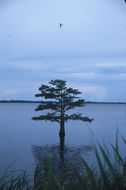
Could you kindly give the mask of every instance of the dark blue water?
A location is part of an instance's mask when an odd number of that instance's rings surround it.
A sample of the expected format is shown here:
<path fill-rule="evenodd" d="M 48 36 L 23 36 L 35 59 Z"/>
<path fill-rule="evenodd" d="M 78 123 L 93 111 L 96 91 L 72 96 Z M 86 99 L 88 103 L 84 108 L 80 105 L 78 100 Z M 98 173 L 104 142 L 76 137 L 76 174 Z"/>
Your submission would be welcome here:
<path fill-rule="evenodd" d="M 2 172 L 10 163 L 12 168 L 17 169 L 21 169 L 32 170 L 34 167 L 37 160 L 36 153 L 40 159 L 43 155 L 48 157 L 47 151 L 53 153 L 51 152 L 55 152 L 55 156 L 57 154 L 59 145 L 60 147 L 60 142 L 58 134 L 59 130 L 59 127 L 57 123 L 34 121 L 31 118 L 36 115 L 34 110 L 38 104 L 36 103 L 0 103 L 0 171 Z M 82 153 L 82 156 L 89 161 L 93 161 L 93 154 L 91 148 L 91 143 L 90 138 L 96 138 L 100 142 L 111 143 L 115 143 L 115 134 L 118 128 L 120 134 L 126 137 L 126 105 L 122 104 L 85 104 L 87 105 L 83 108 L 74 111 L 81 112 L 85 115 L 95 119 L 92 123 L 87 123 L 75 121 L 71 121 L 66 124 L 65 150 L 72 153 L 67 156 L 71 157 L 73 153 Z M 120 138 L 119 138 L 121 153 L 125 155 L 125 148 Z"/>

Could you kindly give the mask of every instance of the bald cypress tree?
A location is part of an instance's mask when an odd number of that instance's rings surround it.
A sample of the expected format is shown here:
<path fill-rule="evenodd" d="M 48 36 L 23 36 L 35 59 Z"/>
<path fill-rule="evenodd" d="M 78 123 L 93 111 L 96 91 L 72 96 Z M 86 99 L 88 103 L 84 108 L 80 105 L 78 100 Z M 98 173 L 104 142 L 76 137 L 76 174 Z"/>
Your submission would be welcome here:
<path fill-rule="evenodd" d="M 78 95 L 82 94 L 81 93 L 78 89 L 74 89 L 66 86 L 66 81 L 64 80 L 51 80 L 49 83 L 49 85 L 42 85 L 39 89 L 40 93 L 35 95 L 37 97 L 42 97 L 43 100 L 42 100 L 40 104 L 35 110 L 35 111 L 39 111 L 48 110 L 48 112 L 37 117 L 34 117 L 31 119 L 36 120 L 43 120 L 47 121 L 58 122 L 60 125 L 60 129 L 59 133 L 60 137 L 65 136 L 65 122 L 67 122 L 69 120 L 78 120 L 90 122 L 93 120 L 85 116 L 84 118 L 81 114 L 82 113 L 67 114 L 68 111 L 77 107 L 81 107 L 84 106 L 84 100 L 79 98 Z"/>

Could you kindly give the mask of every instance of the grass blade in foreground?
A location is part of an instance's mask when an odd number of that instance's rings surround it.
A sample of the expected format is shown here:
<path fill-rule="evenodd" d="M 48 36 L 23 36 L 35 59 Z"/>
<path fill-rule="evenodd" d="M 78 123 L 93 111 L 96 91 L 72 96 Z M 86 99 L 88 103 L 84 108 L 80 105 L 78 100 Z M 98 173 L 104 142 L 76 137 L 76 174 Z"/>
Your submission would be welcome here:
<path fill-rule="evenodd" d="M 94 144 L 93 149 L 96 157 L 99 168 L 95 167 L 90 167 L 84 159 L 80 158 L 83 166 L 81 173 L 77 168 L 73 161 L 73 169 L 70 165 L 69 170 L 69 171 L 65 170 L 65 178 L 59 177 L 58 177 L 56 173 L 53 173 L 52 169 L 52 165 L 51 160 L 48 165 L 48 169 L 45 171 L 40 170 L 43 168 L 40 163 L 37 167 L 35 171 L 33 180 L 29 179 L 25 172 L 22 174 L 10 177 L 8 171 L 0 180 L 0 190 L 126 190 L 126 158 L 122 157 L 119 151 L 118 137 L 116 134 L 116 142 L 115 146 L 111 145 L 112 150 L 111 152 L 109 148 L 105 148 L 99 144 L 98 144 L 97 148 Z M 125 141 L 123 140 L 123 141 L 125 145 Z"/>

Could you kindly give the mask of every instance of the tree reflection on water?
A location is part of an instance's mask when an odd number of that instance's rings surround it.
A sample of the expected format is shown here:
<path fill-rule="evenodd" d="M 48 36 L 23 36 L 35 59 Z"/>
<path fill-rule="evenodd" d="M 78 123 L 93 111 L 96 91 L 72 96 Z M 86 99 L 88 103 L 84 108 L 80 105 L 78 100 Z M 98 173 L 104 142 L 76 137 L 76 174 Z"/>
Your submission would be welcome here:
<path fill-rule="evenodd" d="M 32 147 L 32 151 L 34 155 L 36 161 L 36 165 L 40 167 L 38 168 L 42 171 L 40 172 L 46 172 L 48 169 L 49 164 L 49 160 L 51 160 L 51 164 L 52 170 L 55 174 L 60 175 L 61 175 L 65 172 L 64 171 L 68 170 L 69 167 L 73 168 L 72 166 L 76 167 L 77 169 L 81 171 L 82 165 L 82 163 L 80 159 L 78 158 L 83 157 L 88 153 L 91 152 L 91 146 L 86 146 L 82 145 L 76 146 L 71 146 L 65 145 L 65 139 L 66 138 L 62 137 L 60 139 L 60 144 L 49 145 L 41 146 L 33 145 Z"/>

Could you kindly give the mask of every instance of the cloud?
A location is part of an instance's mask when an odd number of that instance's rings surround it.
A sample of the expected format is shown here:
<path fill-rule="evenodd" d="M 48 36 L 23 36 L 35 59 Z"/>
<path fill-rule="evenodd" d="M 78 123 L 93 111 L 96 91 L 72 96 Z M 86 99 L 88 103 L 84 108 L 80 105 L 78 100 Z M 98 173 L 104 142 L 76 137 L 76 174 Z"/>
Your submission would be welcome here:
<path fill-rule="evenodd" d="M 1 83 L 0 95 L 0 99 L 10 99 L 8 100 L 13 99 L 11 100 L 16 99 L 27 99 L 31 100 L 35 99 L 34 95 L 37 93 L 39 86 L 40 88 L 41 82 L 32 82 L 32 83 L 29 81 L 24 81 L 23 79 L 21 83 L 18 79 L 17 81 L 12 81 L 8 82 L 8 86 L 6 86 L 6 83 L 2 84 Z"/>
<path fill-rule="evenodd" d="M 0 22 L 2 24 L 1 35 L 1 52 L 9 52 L 14 55 L 14 54 L 19 53 L 32 55 L 33 54 L 48 54 L 49 57 L 52 54 L 60 54 L 64 52 L 65 54 L 73 52 L 73 56 L 77 51 L 83 54 L 85 52 L 89 54 L 100 52 L 110 52 L 125 48 L 124 39 L 126 39 L 125 32 L 123 28 L 125 21 L 124 16 L 125 18 L 124 12 L 122 16 L 121 11 L 117 11 L 113 3 L 110 7 L 110 4 L 104 0 L 99 0 L 92 2 L 92 0 L 86 1 L 79 0 L 79 3 L 74 0 L 66 1 L 60 1 L 54 0 L 53 3 L 49 1 L 44 1 L 38 0 L 38 3 L 32 0 L 32 1 L 26 0 L 28 1 L 20 1 L 14 2 L 9 4 L 6 11 L 1 13 Z M 63 21 L 64 25 L 63 29 L 61 31 L 58 25 L 59 21 Z M 13 36 L 11 39 L 7 39 L 10 34 Z"/>
<path fill-rule="evenodd" d="M 125 5 L 123 1 L 98 0 L 79 1 L 73 0 L 62 0 L 60 1 L 56 0 L 52 1 L 46 0 L 41 1 L 29 0 L 0 0 L 0 23 L 1 27 L 0 36 L 0 66 L 1 86 L 2 90 L 1 94 L 1 98 L 5 96 L 9 98 L 13 96 L 19 98 L 23 97 L 27 99 L 31 98 L 41 83 L 46 83 L 52 79 L 59 78 L 68 80 L 72 86 L 75 82 L 77 87 L 81 87 L 85 86 L 83 91 L 87 92 L 87 99 L 102 99 L 107 100 L 112 98 L 118 93 L 117 99 L 122 99 L 121 91 L 124 92 L 126 77 L 126 54 L 125 56 L 126 49 L 125 20 L 126 16 Z M 63 23 L 62 29 L 59 28 L 59 22 Z"/>
<path fill-rule="evenodd" d="M 49 69 L 49 65 L 47 65 L 43 62 L 45 61 L 37 61 L 39 60 L 33 61 L 35 60 L 31 61 L 33 60 L 27 61 L 29 60 L 25 61 L 21 61 L 19 60 L 18 62 L 18 60 L 14 62 L 10 62 L 9 65 L 10 67 L 19 69 L 20 70 L 29 71 L 33 70 L 31 71 L 44 71 Z"/>
<path fill-rule="evenodd" d="M 105 87 L 101 86 L 86 86 L 81 88 L 83 92 L 85 98 L 92 101 L 92 100 L 99 101 L 104 101 L 107 96 L 107 89 Z"/>
<path fill-rule="evenodd" d="M 82 96 L 81 94 L 82 98 L 83 98 L 87 101 L 94 101 L 92 100 L 99 101 L 104 101 L 106 98 L 108 94 L 106 93 L 108 93 L 108 89 L 105 87 L 101 85 L 95 85 L 87 84 L 83 83 L 85 84 L 81 84 L 74 82 L 69 84 L 71 85 L 69 86 L 74 86 L 72 87 L 77 88 L 82 92 Z"/>
<path fill-rule="evenodd" d="M 99 78 L 99 74 L 98 74 L 94 72 L 78 72 L 80 73 L 77 72 L 75 73 L 69 73 L 65 74 L 66 78 L 69 78 L 67 77 L 74 79 L 72 78 L 77 79 L 81 79 L 79 80 L 83 79 L 87 79 L 86 80 L 90 79 L 94 79 Z"/>

